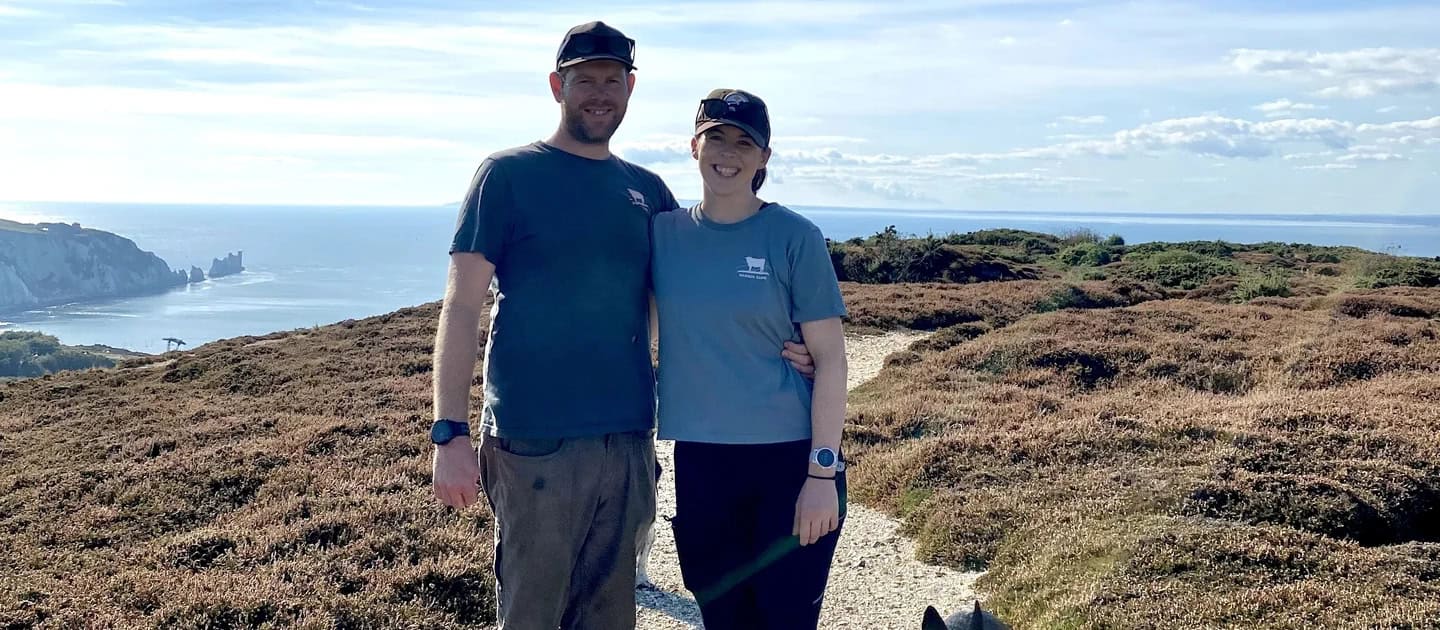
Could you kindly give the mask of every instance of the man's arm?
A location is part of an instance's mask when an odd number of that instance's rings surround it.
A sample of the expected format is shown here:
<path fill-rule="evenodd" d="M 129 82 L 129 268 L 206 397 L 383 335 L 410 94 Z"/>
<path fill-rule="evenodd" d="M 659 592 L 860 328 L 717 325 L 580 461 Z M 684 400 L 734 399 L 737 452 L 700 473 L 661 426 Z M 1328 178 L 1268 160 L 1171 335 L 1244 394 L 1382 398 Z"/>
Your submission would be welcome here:
<path fill-rule="evenodd" d="M 482 254 L 466 252 L 452 253 L 432 359 L 432 382 L 435 419 L 467 420 L 469 416 L 470 392 L 478 353 L 479 329 L 490 284 L 495 268 Z M 459 437 L 446 444 L 436 447 L 432 463 L 434 493 L 447 506 L 462 508 L 475 503 L 478 496 L 478 464 L 470 439 Z"/>
<path fill-rule="evenodd" d="M 802 342 L 785 341 L 782 345 L 782 356 L 804 377 L 813 381 L 815 377 L 815 370 L 814 360 L 802 338 Z"/>

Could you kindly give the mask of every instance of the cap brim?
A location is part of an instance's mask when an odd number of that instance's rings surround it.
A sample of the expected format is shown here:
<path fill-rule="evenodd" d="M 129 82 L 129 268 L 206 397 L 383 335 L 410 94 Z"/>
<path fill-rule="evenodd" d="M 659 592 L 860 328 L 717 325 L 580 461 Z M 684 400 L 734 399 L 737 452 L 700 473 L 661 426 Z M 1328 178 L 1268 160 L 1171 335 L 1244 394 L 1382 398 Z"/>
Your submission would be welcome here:
<path fill-rule="evenodd" d="M 768 141 L 752 127 L 744 123 L 731 120 L 721 119 L 713 119 L 701 123 L 695 130 L 695 135 L 698 135 L 716 127 L 728 125 L 733 126 L 738 128 L 759 144 L 761 148 L 768 148 Z"/>
<path fill-rule="evenodd" d="M 569 59 L 557 65 L 557 69 L 561 69 L 571 67 L 585 62 L 601 60 L 609 60 L 618 62 L 625 66 L 630 70 L 638 69 L 629 60 L 615 55 L 599 54 Z"/>

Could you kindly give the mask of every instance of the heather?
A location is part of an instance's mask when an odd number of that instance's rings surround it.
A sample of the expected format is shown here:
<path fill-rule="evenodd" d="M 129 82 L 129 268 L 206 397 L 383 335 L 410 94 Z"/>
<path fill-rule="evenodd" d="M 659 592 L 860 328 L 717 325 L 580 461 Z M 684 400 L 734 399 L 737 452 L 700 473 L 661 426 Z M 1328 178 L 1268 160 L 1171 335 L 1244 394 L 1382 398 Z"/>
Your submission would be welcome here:
<path fill-rule="evenodd" d="M 1440 395 L 1440 292 L 1406 288 L 1319 298 L 1268 298 L 1264 304 L 1235 305 L 1183 300 L 1151 301 L 1131 307 L 1042 313 L 994 330 L 956 328 L 892 359 L 883 375 L 852 394 L 851 427 L 857 495 L 902 517 L 928 561 L 990 571 L 981 581 L 994 606 L 1023 627 L 1383 627 L 1424 625 L 1440 614 L 1440 452 L 1435 410 Z"/>
<path fill-rule="evenodd" d="M 927 562 L 987 571 L 979 585 L 993 607 L 1017 628 L 1425 627 L 1440 616 L 1440 289 L 1431 281 L 1434 261 L 1307 245 L 1213 243 L 1137 244 L 1085 232 L 1058 236 L 995 230 L 926 239 L 887 234 L 832 245 L 853 332 L 922 329 L 932 334 L 889 358 L 879 377 L 852 392 L 846 432 L 854 498 L 899 516 Z M 0 383 L 0 590 L 0 627 L 464 627 L 493 621 L 491 514 L 483 504 L 462 513 L 443 508 L 431 497 L 426 429 L 430 418 L 430 357 L 438 306 L 432 303 L 373 318 L 211 343 L 186 351 Z"/>

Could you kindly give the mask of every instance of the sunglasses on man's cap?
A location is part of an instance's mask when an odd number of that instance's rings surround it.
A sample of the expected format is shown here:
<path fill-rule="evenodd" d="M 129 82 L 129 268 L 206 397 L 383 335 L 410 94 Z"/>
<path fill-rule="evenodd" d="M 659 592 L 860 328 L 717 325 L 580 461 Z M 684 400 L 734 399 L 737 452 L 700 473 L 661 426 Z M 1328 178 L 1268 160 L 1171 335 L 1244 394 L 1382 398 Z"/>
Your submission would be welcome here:
<path fill-rule="evenodd" d="M 588 61 L 606 59 L 620 62 L 634 71 L 635 41 L 625 36 L 619 31 L 599 21 L 574 27 L 568 32 L 557 55 L 557 70 Z"/>

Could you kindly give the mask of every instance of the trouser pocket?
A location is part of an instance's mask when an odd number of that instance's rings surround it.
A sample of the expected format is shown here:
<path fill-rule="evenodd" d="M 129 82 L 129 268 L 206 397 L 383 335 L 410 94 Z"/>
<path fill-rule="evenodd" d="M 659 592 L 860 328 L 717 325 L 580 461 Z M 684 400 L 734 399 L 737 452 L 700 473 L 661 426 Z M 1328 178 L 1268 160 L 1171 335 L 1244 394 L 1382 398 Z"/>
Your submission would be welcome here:
<path fill-rule="evenodd" d="M 555 454 L 560 450 L 564 443 L 563 439 L 519 439 L 499 438 L 497 444 L 499 449 L 513 455 L 525 457 L 542 457 Z"/>

